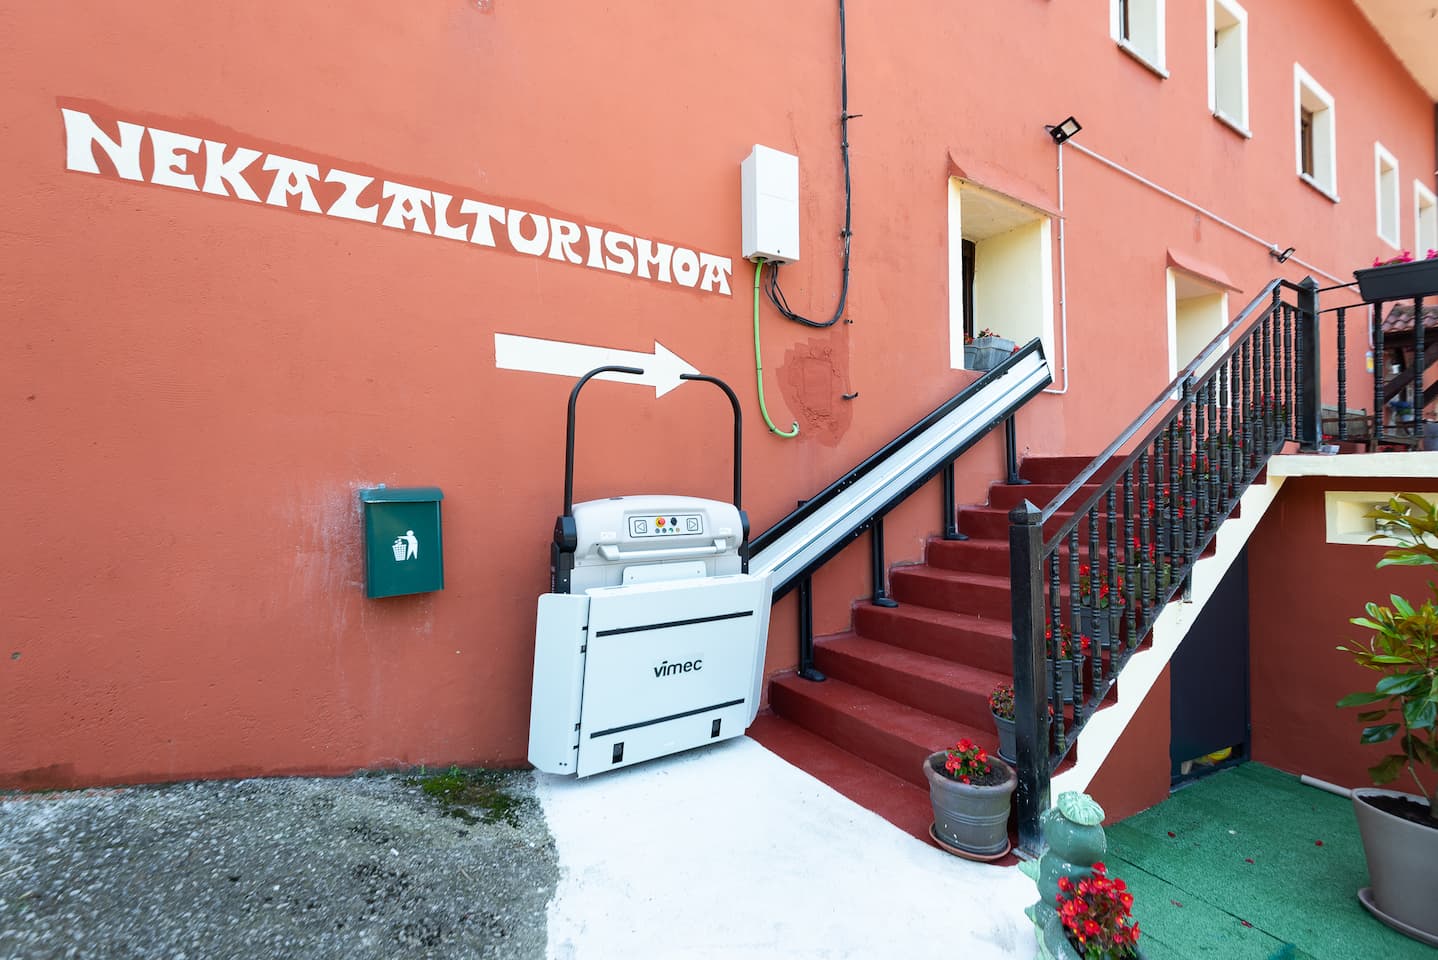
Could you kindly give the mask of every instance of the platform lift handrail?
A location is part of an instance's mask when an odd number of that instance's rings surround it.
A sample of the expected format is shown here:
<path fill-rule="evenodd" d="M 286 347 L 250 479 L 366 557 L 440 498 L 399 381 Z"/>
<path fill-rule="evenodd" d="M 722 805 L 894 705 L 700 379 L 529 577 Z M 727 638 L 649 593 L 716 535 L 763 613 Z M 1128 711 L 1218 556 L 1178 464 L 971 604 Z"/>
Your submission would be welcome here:
<path fill-rule="evenodd" d="M 567 592 L 568 574 L 571 570 L 578 543 L 578 533 L 573 514 L 573 489 L 576 413 L 579 393 L 590 380 L 604 373 L 616 373 L 640 376 L 645 372 L 642 368 L 620 365 L 605 365 L 594 368 L 582 376 L 571 390 L 567 411 L 563 511 L 557 519 L 553 535 L 551 565 L 552 590 Z M 733 415 L 733 503 L 740 515 L 742 528 L 740 549 L 741 570 L 747 573 L 749 560 L 749 522 L 742 505 L 742 416 L 739 401 L 735 393 L 724 381 L 712 376 L 695 373 L 680 374 L 680 380 L 708 382 L 722 390 L 729 399 Z M 687 555 L 672 550 L 665 556 L 649 553 L 648 560 L 669 559 L 686 555 L 700 556 L 713 548 L 677 548 L 697 551 Z"/>
<path fill-rule="evenodd" d="M 957 528 L 953 466 L 956 459 L 1001 423 L 1005 424 L 1007 480 L 1019 484 L 1014 416 L 1017 410 L 1053 382 L 1040 340 L 1035 338 L 966 387 L 767 530 L 752 539 L 750 569 L 757 574 L 772 574 L 775 601 L 797 587 L 799 591 L 799 673 L 807 679 L 823 680 L 813 665 L 810 579 L 816 571 L 867 530 L 871 535 L 871 565 L 874 604 L 896 606 L 886 593 L 882 518 L 936 475 L 943 479 L 943 536 L 947 539 L 967 539 Z"/>

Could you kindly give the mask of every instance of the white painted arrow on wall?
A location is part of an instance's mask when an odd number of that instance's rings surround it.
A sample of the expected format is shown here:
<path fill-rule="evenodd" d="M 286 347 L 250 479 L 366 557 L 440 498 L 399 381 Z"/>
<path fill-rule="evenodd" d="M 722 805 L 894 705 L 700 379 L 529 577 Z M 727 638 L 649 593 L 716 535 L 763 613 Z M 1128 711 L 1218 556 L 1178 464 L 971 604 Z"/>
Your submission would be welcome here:
<path fill-rule="evenodd" d="M 645 372 L 640 376 L 608 372 L 594 378 L 653 386 L 657 398 L 683 384 L 680 375 L 699 371 L 655 340 L 653 353 L 636 352 L 574 343 L 495 333 L 496 368 L 552 374 L 576 378 L 599 366 L 608 365 L 623 365 L 641 368 Z"/>

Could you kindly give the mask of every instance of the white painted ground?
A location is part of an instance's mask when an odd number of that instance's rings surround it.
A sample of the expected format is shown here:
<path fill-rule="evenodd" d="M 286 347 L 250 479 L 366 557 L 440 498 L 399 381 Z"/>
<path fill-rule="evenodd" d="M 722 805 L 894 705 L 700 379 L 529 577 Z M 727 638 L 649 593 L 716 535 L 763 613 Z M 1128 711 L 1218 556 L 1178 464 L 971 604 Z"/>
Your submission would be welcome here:
<path fill-rule="evenodd" d="M 1016 870 L 967 862 L 916 840 L 744 737 L 584 780 L 537 774 L 539 797 L 558 849 L 561 877 L 548 916 L 549 956 L 558 960 L 733 958 L 936 958 L 974 960 L 1035 956 L 1035 937 L 1022 909 L 1037 898 L 1034 884 Z"/>

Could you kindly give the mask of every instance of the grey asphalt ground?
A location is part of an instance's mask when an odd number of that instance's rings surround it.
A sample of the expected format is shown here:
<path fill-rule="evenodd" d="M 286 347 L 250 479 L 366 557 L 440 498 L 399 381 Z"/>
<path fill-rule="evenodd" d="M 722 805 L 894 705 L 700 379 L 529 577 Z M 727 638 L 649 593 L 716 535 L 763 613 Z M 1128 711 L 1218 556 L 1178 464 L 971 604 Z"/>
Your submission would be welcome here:
<path fill-rule="evenodd" d="M 485 823 L 485 810 L 445 806 L 400 775 L 203 782 L 106 790 L 0 796 L 0 959 L 23 960 L 58 958 L 212 960 L 234 957 L 403 960 L 410 958 L 544 958 L 546 951 L 546 908 L 559 878 L 555 847 L 542 817 L 529 772 L 493 774 L 499 789 L 517 802 Z"/>

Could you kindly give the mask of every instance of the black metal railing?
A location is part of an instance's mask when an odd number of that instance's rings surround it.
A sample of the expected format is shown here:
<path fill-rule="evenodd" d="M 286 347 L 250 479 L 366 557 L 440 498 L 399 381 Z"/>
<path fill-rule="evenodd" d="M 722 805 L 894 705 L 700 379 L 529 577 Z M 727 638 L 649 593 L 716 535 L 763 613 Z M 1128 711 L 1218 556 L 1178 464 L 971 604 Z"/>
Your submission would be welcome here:
<path fill-rule="evenodd" d="M 1319 317 L 1333 316 L 1338 348 L 1336 404 L 1323 407 L 1323 431 L 1326 439 L 1364 444 L 1369 450 L 1418 446 L 1423 440 L 1424 410 L 1438 401 L 1438 381 L 1429 384 L 1427 370 L 1438 361 L 1438 341 L 1428 336 L 1424 324 L 1425 298 L 1420 296 L 1401 300 L 1364 302 L 1323 309 Z M 1372 360 L 1371 384 L 1372 410 L 1350 407 L 1349 372 L 1346 360 L 1350 317 L 1367 324 Z M 1354 283 L 1322 290 L 1347 290 Z"/>
<path fill-rule="evenodd" d="M 953 462 L 1002 422 L 1005 426 L 1006 462 L 1010 477 L 1016 479 L 1017 457 L 1014 418 L 1016 411 L 1052 382 L 1039 339 L 1034 339 L 808 500 L 801 501 L 796 510 L 753 539 L 750 553 L 760 568 L 775 567 L 773 595 L 776 600 L 792 590 L 798 591 L 798 674 L 808 680 L 821 681 L 826 677 L 815 668 L 811 580 L 816 571 L 864 533 L 869 533 L 873 604 L 897 606 L 887 595 L 883 523 L 886 515 L 936 476 L 942 477 L 943 528 L 945 539 L 967 539 L 957 531 Z M 966 427 L 948 433 L 918 461 L 912 451 L 937 427 L 970 403 L 982 404 Z M 770 562 L 772 553 L 783 552 L 786 539 L 793 540 L 808 526 L 817 526 L 825 536 L 824 547 L 810 555 Z M 999 401 L 990 405 L 985 399 L 990 388 L 1012 376 L 1020 366 L 1037 369 Z M 860 507 L 843 506 L 843 497 L 867 478 L 892 477 L 876 488 Z"/>
<path fill-rule="evenodd" d="M 1193 566 L 1271 456 L 1290 439 L 1313 451 L 1321 440 L 1316 282 L 1274 281 L 1097 457 L 1042 511 L 1028 502 L 1010 512 L 1018 789 L 1016 798 L 1020 846 L 1034 851 L 1039 843 L 1038 816 L 1049 807 L 1049 779 L 1164 608 L 1187 584 Z"/>

